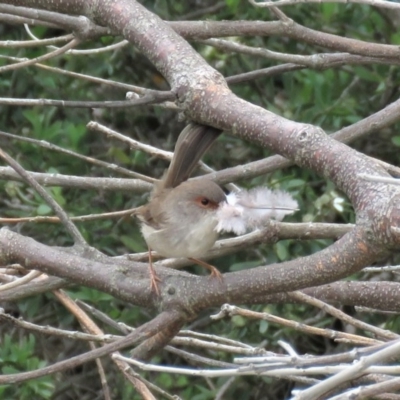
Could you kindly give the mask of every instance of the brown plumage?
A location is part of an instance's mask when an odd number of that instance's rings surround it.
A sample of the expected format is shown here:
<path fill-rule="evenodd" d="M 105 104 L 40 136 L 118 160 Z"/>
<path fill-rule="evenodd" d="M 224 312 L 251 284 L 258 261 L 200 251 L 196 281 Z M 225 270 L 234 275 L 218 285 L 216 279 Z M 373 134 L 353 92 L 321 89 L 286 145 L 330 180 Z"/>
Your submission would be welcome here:
<path fill-rule="evenodd" d="M 176 144 L 174 155 L 169 168 L 163 178 L 155 186 L 148 204 L 138 209 L 136 214 L 142 223 L 142 233 L 149 247 L 164 257 L 182 257 L 191 259 L 200 265 L 209 269 L 213 276 L 222 276 L 213 266 L 196 259 L 206 253 L 213 245 L 218 237 L 215 229 L 217 222 L 215 215 L 219 204 L 225 200 L 225 194 L 219 186 L 210 180 L 201 178 L 190 181 L 186 181 L 203 155 L 221 133 L 221 131 L 214 128 L 190 123 L 181 133 Z M 152 289 L 159 293 L 157 282 L 159 281 L 152 265 L 151 254 L 149 250 L 149 260 Z"/>

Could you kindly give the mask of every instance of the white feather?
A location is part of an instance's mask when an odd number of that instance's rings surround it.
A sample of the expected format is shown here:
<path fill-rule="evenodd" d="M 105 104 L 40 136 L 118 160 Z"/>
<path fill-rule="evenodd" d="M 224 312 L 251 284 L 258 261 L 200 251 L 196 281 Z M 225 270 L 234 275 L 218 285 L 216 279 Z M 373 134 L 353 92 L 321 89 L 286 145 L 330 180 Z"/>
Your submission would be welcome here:
<path fill-rule="evenodd" d="M 244 234 L 247 230 L 246 220 L 243 217 L 243 207 L 236 205 L 232 205 L 225 201 L 219 207 L 217 211 L 217 217 L 218 223 L 216 227 L 216 231 L 219 232 L 223 231 L 228 232 L 232 232 L 238 235 Z"/>
<path fill-rule="evenodd" d="M 218 223 L 216 228 L 217 232 L 225 231 L 226 232 L 232 232 L 239 236 L 247 231 L 261 227 L 270 219 L 282 220 L 284 216 L 294 213 L 298 208 L 298 203 L 286 192 L 279 190 L 273 190 L 263 187 L 258 187 L 247 191 L 245 190 L 227 195 L 227 200 L 220 205 L 217 211 L 217 217 Z"/>

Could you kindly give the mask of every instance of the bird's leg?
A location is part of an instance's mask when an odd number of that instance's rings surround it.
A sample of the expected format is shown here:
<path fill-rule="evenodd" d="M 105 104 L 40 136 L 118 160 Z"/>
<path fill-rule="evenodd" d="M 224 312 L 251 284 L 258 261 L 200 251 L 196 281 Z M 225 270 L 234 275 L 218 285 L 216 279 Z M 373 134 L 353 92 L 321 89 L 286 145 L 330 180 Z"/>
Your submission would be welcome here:
<path fill-rule="evenodd" d="M 210 277 L 217 278 L 221 281 L 223 280 L 223 277 L 221 273 L 213 266 L 201 260 L 194 258 L 189 258 L 189 260 L 200 266 L 201 266 L 207 269 L 211 272 Z"/>
<path fill-rule="evenodd" d="M 159 282 L 161 282 L 161 280 L 157 275 L 153 265 L 152 260 L 151 248 L 149 246 L 148 250 L 149 256 L 149 263 L 150 283 L 150 289 L 156 293 L 158 297 L 160 295 L 160 291 L 158 285 Z"/>

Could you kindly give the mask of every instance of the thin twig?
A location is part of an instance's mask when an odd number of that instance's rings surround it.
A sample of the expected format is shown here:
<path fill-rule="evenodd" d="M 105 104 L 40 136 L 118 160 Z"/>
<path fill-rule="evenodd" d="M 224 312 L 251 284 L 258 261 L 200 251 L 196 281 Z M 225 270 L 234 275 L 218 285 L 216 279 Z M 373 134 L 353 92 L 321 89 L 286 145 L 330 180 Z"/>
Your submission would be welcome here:
<path fill-rule="evenodd" d="M 85 222 L 89 221 L 109 219 L 120 218 L 126 216 L 130 216 L 134 214 L 137 208 L 133 208 L 131 209 L 107 213 L 93 214 L 85 215 L 73 217 L 68 218 L 73 222 Z M 17 224 L 22 222 L 37 223 L 60 223 L 60 218 L 53 216 L 38 216 L 34 217 L 30 217 L 8 218 L 0 218 L 0 223 L 7 224 Z"/>
<path fill-rule="evenodd" d="M 64 175 L 56 173 L 40 173 L 29 171 L 27 171 L 36 181 L 44 186 L 59 186 L 69 188 L 76 188 L 88 190 L 123 191 L 127 191 L 131 193 L 145 193 L 150 191 L 153 186 L 148 182 L 136 179 L 118 178 L 94 177 L 78 176 Z M 12 168 L 6 167 L 0 167 L 0 178 L 5 179 L 19 181 L 24 181 Z M 151 178 L 153 182 L 157 180 Z"/>
<path fill-rule="evenodd" d="M 87 314 L 76 305 L 64 291 L 60 290 L 56 290 L 52 292 L 58 300 L 77 318 L 79 322 L 83 329 L 90 333 L 102 335 L 103 333 L 96 325 L 87 315 Z M 102 389 L 103 395 L 105 400 L 111 400 L 111 394 L 102 361 L 99 357 L 95 361 L 99 373 L 100 379 L 102 385 Z M 96 349 L 94 342 L 89 342 L 89 345 L 92 350 Z"/>
<path fill-rule="evenodd" d="M 42 275 L 43 273 L 40 271 L 33 270 L 23 277 L 16 280 L 0 286 L 0 292 L 3 291 L 7 290 L 12 289 L 25 284 Z"/>
<path fill-rule="evenodd" d="M 108 79 L 101 78 L 90 75 L 75 72 L 71 71 L 65 70 L 61 68 L 54 67 L 39 63 L 34 65 L 34 66 L 44 70 L 75 78 L 108 86 L 126 91 L 131 91 L 141 95 L 154 92 L 159 93 L 164 93 L 164 91 L 157 91 L 129 84 Z M 2 56 L 2 58 L 18 62 L 22 61 L 27 59 L 22 58 L 7 56 Z"/>
<path fill-rule="evenodd" d="M 321 336 L 334 340 L 341 338 L 347 339 L 359 345 L 371 345 L 380 343 L 379 341 L 361 336 L 333 330 L 331 329 L 325 329 L 319 328 L 283 318 L 275 316 L 269 313 L 264 312 L 264 313 L 257 312 L 226 304 L 221 307 L 221 311 L 217 314 L 210 317 L 213 319 L 220 319 L 227 315 L 231 317 L 235 315 L 240 315 L 247 318 L 252 318 L 264 320 L 282 325 L 294 329 L 298 331 Z"/>
<path fill-rule="evenodd" d="M 42 326 L 25 321 L 20 318 L 16 318 L 9 314 L 5 313 L 3 309 L 0 308 L 0 320 L 6 321 L 20 328 L 33 332 L 45 335 L 49 335 L 71 339 L 76 340 L 87 341 L 91 341 L 105 343 L 110 343 L 120 339 L 121 336 L 112 335 L 108 334 L 100 334 L 102 335 L 85 333 L 77 331 L 69 331 L 62 329 L 56 328 L 49 326 Z"/>
<path fill-rule="evenodd" d="M 99 160 L 95 158 L 82 155 L 78 153 L 53 144 L 48 142 L 44 140 L 39 140 L 25 137 L 1 131 L 0 130 L 0 136 L 6 137 L 12 139 L 19 141 L 30 143 L 39 147 L 65 154 L 70 156 L 87 162 L 94 165 L 100 166 L 109 170 L 115 172 L 138 179 L 141 179 L 147 182 L 154 183 L 154 179 L 142 174 L 134 172 L 120 166 Z"/>
<path fill-rule="evenodd" d="M 70 49 L 77 46 L 81 41 L 75 38 L 68 43 L 55 51 L 50 52 L 42 56 L 37 57 L 33 59 L 31 59 L 17 63 L 0 67 L 0 73 L 8 71 L 15 70 L 29 66 L 34 64 L 40 62 L 50 59 L 65 53 Z"/>
<path fill-rule="evenodd" d="M 396 340 L 389 346 L 370 355 L 363 357 L 356 363 L 342 370 L 331 377 L 310 388 L 303 391 L 294 398 L 297 400 L 316 400 L 329 391 L 342 384 L 350 380 L 357 378 L 365 372 L 373 370 L 372 365 L 381 363 L 397 357 L 400 353 L 400 340 Z M 379 367 L 377 367 L 378 371 Z"/>
<path fill-rule="evenodd" d="M 20 164 L 7 154 L 0 148 L 0 157 L 8 163 L 23 179 L 26 183 L 34 189 L 53 210 L 59 218 L 66 229 L 70 234 L 74 240 L 75 244 L 80 246 L 83 248 L 87 248 L 88 246 L 85 240 L 76 227 L 70 220 L 68 216 L 63 209 L 46 191 Z"/>
<path fill-rule="evenodd" d="M 34 47 L 45 46 L 50 45 L 56 43 L 68 41 L 72 40 L 74 37 L 73 33 L 61 36 L 47 39 L 16 41 L 12 40 L 0 41 L 0 48 L 21 48 Z"/>
<path fill-rule="evenodd" d="M 312 3 L 333 3 L 331 2 L 340 3 L 344 3 L 346 4 L 351 3 L 364 4 L 374 6 L 380 8 L 386 8 L 390 9 L 399 10 L 400 8 L 400 4 L 391 1 L 385 0 L 323 0 L 278 0 L 266 1 L 258 2 L 254 0 L 248 0 L 251 4 L 257 7 L 280 7 L 295 4 L 305 3 L 303 4 Z"/>
<path fill-rule="evenodd" d="M 384 340 L 394 340 L 399 338 L 400 336 L 390 331 L 379 328 L 367 323 L 358 320 L 352 317 L 338 309 L 320 300 L 299 291 L 287 293 L 291 297 L 299 301 L 316 307 L 347 323 L 355 327 L 372 333 L 377 337 Z"/>
<path fill-rule="evenodd" d="M 400 179 L 392 178 L 388 177 L 376 176 L 362 173 L 357 175 L 359 176 L 359 177 L 365 180 L 372 182 L 386 183 L 396 185 L 400 185 Z"/>
<path fill-rule="evenodd" d="M 173 152 L 168 152 L 150 145 L 144 144 L 131 138 L 121 134 L 101 124 L 94 121 L 90 121 L 87 125 L 88 129 L 94 130 L 115 138 L 123 142 L 129 144 L 133 148 L 147 153 L 153 156 L 158 157 L 162 159 L 171 160 L 173 156 Z M 215 173 L 215 170 L 208 166 L 202 161 L 199 164 L 202 171 L 209 173 Z M 228 184 L 227 188 L 231 190 L 240 190 L 237 186 L 233 184 Z"/>
<path fill-rule="evenodd" d="M 11 98 L 0 98 L 0 104 L 4 105 L 33 106 L 51 106 L 65 108 L 99 108 L 110 109 L 129 108 L 137 106 L 161 103 L 171 100 L 171 96 L 169 92 L 157 92 L 155 93 L 148 93 L 141 97 L 126 100 L 112 101 L 74 101 L 50 99 L 33 99 L 17 98 L 19 99 Z"/>

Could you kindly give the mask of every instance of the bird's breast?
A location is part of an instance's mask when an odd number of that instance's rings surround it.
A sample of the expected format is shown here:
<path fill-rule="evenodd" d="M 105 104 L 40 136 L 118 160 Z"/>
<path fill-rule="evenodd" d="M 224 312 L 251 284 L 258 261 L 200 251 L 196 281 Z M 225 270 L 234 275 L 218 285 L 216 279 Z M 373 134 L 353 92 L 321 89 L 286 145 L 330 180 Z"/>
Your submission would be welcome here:
<path fill-rule="evenodd" d="M 157 251 L 161 256 L 179 258 L 200 258 L 205 255 L 208 250 L 213 246 L 218 236 L 215 229 L 217 223 L 214 217 L 204 217 L 196 221 L 187 222 L 179 221 L 174 224 L 168 224 L 161 229 L 157 230 L 145 224 L 142 224 L 142 233 L 147 243 L 151 249 Z"/>

